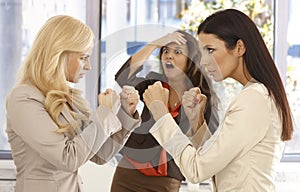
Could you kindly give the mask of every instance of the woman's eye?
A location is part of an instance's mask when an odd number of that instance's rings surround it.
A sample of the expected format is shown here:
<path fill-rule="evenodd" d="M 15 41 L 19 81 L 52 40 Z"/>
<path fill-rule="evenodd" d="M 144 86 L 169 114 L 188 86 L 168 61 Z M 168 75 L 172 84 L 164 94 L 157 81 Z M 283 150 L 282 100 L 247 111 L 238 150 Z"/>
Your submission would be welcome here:
<path fill-rule="evenodd" d="M 207 52 L 210 53 L 214 53 L 212 52 L 216 49 L 211 48 L 207 48 Z"/>
<path fill-rule="evenodd" d="M 89 57 L 80 57 L 80 60 L 84 61 L 88 61 L 89 59 Z"/>
<path fill-rule="evenodd" d="M 175 50 L 175 53 L 178 54 L 182 54 L 182 51 L 180 50 Z"/>
<path fill-rule="evenodd" d="M 168 53 L 169 52 L 168 49 L 163 49 L 163 53 Z"/>

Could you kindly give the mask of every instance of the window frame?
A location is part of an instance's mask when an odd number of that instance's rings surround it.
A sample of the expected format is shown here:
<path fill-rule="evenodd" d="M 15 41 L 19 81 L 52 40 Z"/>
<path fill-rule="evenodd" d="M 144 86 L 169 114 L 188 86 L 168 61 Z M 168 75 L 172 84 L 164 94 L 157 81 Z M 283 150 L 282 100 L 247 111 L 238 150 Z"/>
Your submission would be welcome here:
<path fill-rule="evenodd" d="M 0 160 L 12 160 L 12 155 L 11 150 L 0 150 Z"/>
<path fill-rule="evenodd" d="M 288 27 L 289 15 L 286 13 L 289 13 L 289 2 L 291 1 L 273 0 L 274 2 L 274 21 L 275 23 L 274 28 L 275 26 L 274 33 L 274 60 L 277 65 L 283 81 L 285 84 L 287 76 L 286 74 L 287 70 L 288 43 L 286 38 L 282 38 L 283 35 L 283 37 L 287 37 L 287 33 Z M 284 153 L 281 162 L 300 162 L 300 153 Z"/>

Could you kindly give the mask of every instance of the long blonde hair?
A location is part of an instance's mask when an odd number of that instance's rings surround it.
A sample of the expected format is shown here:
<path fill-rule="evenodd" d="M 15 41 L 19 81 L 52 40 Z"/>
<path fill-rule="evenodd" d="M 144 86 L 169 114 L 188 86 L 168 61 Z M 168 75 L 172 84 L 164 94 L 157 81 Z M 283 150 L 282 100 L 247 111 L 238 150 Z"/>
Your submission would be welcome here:
<path fill-rule="evenodd" d="M 38 88 L 45 97 L 45 107 L 49 114 L 59 127 L 58 132 L 67 132 L 71 127 L 76 130 L 82 126 L 80 122 L 88 121 L 90 114 L 90 109 L 87 102 L 82 97 L 80 91 L 69 87 L 65 74 L 66 63 L 68 60 L 68 52 L 85 52 L 93 47 L 94 43 L 94 35 L 91 29 L 86 25 L 80 21 L 70 16 L 64 15 L 56 15 L 58 16 L 51 17 L 42 27 L 38 33 L 28 54 L 23 65 L 19 70 L 18 81 L 19 84 L 29 84 Z M 79 116 L 71 110 L 70 111 L 75 120 L 71 125 L 60 122 L 58 117 L 62 111 L 63 107 L 67 106 L 67 102 L 70 103 L 78 109 L 83 115 Z"/>

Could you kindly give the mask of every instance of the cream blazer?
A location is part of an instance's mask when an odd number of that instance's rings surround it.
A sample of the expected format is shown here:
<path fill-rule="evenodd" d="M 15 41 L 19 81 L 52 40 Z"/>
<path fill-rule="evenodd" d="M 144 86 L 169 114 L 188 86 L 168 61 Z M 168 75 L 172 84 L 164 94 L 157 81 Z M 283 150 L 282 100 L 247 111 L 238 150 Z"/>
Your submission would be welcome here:
<path fill-rule="evenodd" d="M 159 120 L 150 131 L 156 139 L 174 158 L 176 163 L 187 179 L 194 183 L 203 181 L 215 175 L 216 190 L 219 192 L 275 192 L 274 178 L 276 173 L 276 167 L 279 163 L 284 149 L 284 143 L 281 139 L 282 127 L 282 122 L 277 109 L 273 100 L 268 94 L 267 90 L 263 84 L 255 82 L 249 82 L 235 99 L 231 103 L 225 113 L 224 118 L 216 132 L 199 149 L 195 148 L 188 138 L 182 134 L 176 123 L 172 119 L 169 113 Z M 200 129 L 207 129 L 206 123 Z"/>
<path fill-rule="evenodd" d="M 77 135 L 67 135 L 54 132 L 58 128 L 45 109 L 44 104 L 45 98 L 38 89 L 27 85 L 22 85 L 13 89 L 7 98 L 7 128 L 6 130 L 11 147 L 13 159 L 17 170 L 15 192 L 77 192 L 82 191 L 82 182 L 78 174 L 78 168 L 90 159 L 98 164 L 103 164 L 112 158 L 121 148 L 129 136 L 130 132 L 136 127 L 139 126 L 140 120 L 131 118 L 121 109 L 116 116 L 111 110 L 103 106 L 98 107 L 92 117 L 90 124 L 82 130 L 77 130 Z M 59 118 L 65 122 L 71 122 L 73 118 L 66 108 L 64 108 Z"/>

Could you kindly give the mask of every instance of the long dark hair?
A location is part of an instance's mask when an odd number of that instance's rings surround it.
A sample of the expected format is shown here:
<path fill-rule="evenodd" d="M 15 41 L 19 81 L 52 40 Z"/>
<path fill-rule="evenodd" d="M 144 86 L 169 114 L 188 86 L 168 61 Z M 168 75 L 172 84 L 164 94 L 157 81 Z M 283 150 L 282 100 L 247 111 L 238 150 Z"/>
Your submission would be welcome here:
<path fill-rule="evenodd" d="M 235 9 L 226 9 L 215 13 L 210 16 L 203 22 L 199 25 L 197 34 L 204 33 L 216 35 L 220 40 L 224 41 L 228 49 L 234 49 L 238 40 L 241 39 L 246 47 L 246 51 L 243 57 L 245 62 L 246 67 L 253 78 L 265 85 L 269 93 L 274 99 L 282 118 L 282 127 L 283 129 L 281 137 L 282 141 L 290 140 L 293 132 L 293 124 L 290 107 L 288 103 L 284 87 L 280 75 L 263 39 L 254 22 L 245 14 Z"/>

